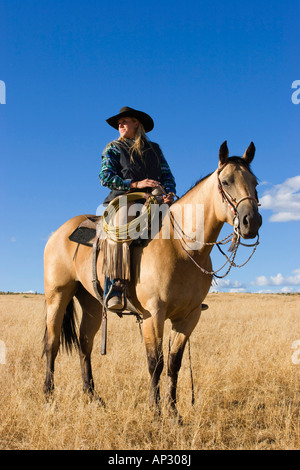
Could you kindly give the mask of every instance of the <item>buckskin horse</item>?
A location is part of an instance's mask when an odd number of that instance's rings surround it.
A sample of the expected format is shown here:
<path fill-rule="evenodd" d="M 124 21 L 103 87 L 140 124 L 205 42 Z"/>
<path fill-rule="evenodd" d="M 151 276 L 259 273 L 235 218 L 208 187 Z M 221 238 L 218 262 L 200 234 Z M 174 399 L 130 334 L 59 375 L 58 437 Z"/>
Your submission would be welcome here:
<path fill-rule="evenodd" d="M 143 336 L 146 349 L 150 379 L 150 403 L 156 409 L 160 408 L 159 380 L 163 367 L 163 355 L 162 351 L 164 324 L 167 319 L 171 320 L 172 327 L 168 360 L 168 380 L 166 400 L 176 415 L 176 395 L 177 381 L 185 345 L 198 322 L 201 314 L 202 303 L 209 291 L 213 276 L 210 253 L 225 222 L 235 226 L 235 232 L 245 239 L 251 239 L 256 237 L 262 222 L 259 212 L 256 188 L 257 181 L 249 166 L 255 156 L 255 147 L 252 142 L 242 157 L 230 157 L 226 141 L 220 146 L 218 168 L 198 183 L 171 206 L 170 213 L 180 206 L 184 210 L 185 205 L 204 204 L 204 243 L 196 250 L 189 249 L 189 240 L 182 229 L 182 240 L 175 236 L 175 224 L 171 226 L 170 238 L 154 238 L 144 247 L 134 247 L 132 251 L 131 278 L 128 288 L 131 300 L 143 317 Z M 44 260 L 45 275 L 46 327 L 44 339 L 44 351 L 47 361 L 46 377 L 44 387 L 45 396 L 50 396 L 54 388 L 54 364 L 62 339 L 66 344 L 67 348 L 72 349 L 72 345 L 77 344 L 79 351 L 84 391 L 93 396 L 95 392 L 91 364 L 91 355 L 94 338 L 101 325 L 102 309 L 92 285 L 92 251 L 90 247 L 80 245 L 74 258 L 75 244 L 68 239 L 70 235 L 87 216 L 82 215 L 70 219 L 51 236 L 46 245 Z M 73 297 L 77 298 L 82 308 L 82 316 L 78 338 L 74 324 Z M 104 279 L 101 268 L 101 250 L 97 260 L 97 272 L 100 285 L 104 287 Z"/>

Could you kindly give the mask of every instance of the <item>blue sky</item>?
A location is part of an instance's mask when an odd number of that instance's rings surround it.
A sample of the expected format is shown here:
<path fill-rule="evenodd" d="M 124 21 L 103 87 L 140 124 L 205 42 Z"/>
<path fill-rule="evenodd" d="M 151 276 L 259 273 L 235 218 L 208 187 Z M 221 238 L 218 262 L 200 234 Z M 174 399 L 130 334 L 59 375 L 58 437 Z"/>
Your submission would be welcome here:
<path fill-rule="evenodd" d="M 43 291 L 43 251 L 49 235 L 68 219 L 78 214 L 95 213 L 108 191 L 100 186 L 98 177 L 102 148 L 118 134 L 106 124 L 105 119 L 118 112 L 121 107 L 128 106 L 148 112 L 155 120 L 155 127 L 148 137 L 159 143 L 176 177 L 178 195 L 182 194 L 197 180 L 217 168 L 219 146 L 227 139 L 231 155 L 241 155 L 252 140 L 258 149 L 252 167 L 260 182 L 259 193 L 262 203 L 263 226 L 261 230 L 260 245 L 255 255 L 246 267 L 232 271 L 226 279 L 217 285 L 218 290 L 293 292 L 300 291 L 299 227 L 300 221 L 300 180 L 299 147 L 300 105 L 292 103 L 293 82 L 300 80 L 299 42 L 300 22 L 299 1 L 232 0 L 211 2 L 200 0 L 182 2 L 162 0 L 143 1 L 65 0 L 0 0 L 0 78 L 6 85 L 6 104 L 0 104 L 0 149 L 1 161 L 0 184 L 1 211 L 0 250 L 0 291 Z M 222 260 L 214 253 L 214 266 L 218 268 Z M 248 251 L 241 251 L 241 261 L 248 257 Z M 225 227 L 221 235 L 230 233 L 230 227 Z"/>

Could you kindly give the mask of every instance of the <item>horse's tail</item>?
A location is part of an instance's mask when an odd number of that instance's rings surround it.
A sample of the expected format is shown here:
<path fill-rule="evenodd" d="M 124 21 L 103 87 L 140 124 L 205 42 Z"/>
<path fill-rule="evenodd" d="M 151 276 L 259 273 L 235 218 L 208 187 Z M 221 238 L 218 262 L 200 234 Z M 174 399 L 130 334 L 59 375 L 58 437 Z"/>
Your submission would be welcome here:
<path fill-rule="evenodd" d="M 78 350 L 79 346 L 79 343 L 77 329 L 77 316 L 74 301 L 72 298 L 66 309 L 66 312 L 64 316 L 61 333 L 61 340 L 62 348 L 65 349 L 68 354 L 71 354 L 73 347 Z"/>
<path fill-rule="evenodd" d="M 74 301 L 72 298 L 67 306 L 63 321 L 61 333 L 61 344 L 63 349 L 70 355 L 74 346 L 75 349 L 79 349 L 79 343 L 77 329 L 77 316 Z M 47 326 L 46 326 L 43 339 L 44 345 L 42 357 L 46 353 L 47 339 Z M 45 307 L 46 309 L 46 302 Z"/>

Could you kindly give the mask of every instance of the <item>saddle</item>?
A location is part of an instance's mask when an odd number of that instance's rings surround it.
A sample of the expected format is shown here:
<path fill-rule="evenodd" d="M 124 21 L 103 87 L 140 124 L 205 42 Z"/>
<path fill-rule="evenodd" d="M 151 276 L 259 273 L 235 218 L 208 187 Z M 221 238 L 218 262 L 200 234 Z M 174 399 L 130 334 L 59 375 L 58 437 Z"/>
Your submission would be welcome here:
<path fill-rule="evenodd" d="M 106 307 L 107 300 L 109 299 L 109 293 L 105 299 L 103 290 L 98 282 L 97 271 L 96 267 L 98 254 L 101 247 L 101 243 L 99 243 L 100 233 L 101 235 L 102 216 L 86 216 L 86 218 L 74 231 L 69 237 L 70 241 L 78 244 L 73 258 L 75 259 L 79 245 L 87 246 L 93 248 L 93 282 L 94 290 L 98 300 L 100 301 L 103 307 Z M 139 312 L 133 304 L 129 296 L 126 282 L 120 284 L 120 281 L 117 286 L 122 292 L 124 303 L 124 308 L 121 312 L 114 311 L 120 318 L 124 315 L 134 315 L 140 318 L 141 312 Z M 140 241 L 138 239 L 137 243 L 133 243 L 132 245 L 139 245 Z"/>
<path fill-rule="evenodd" d="M 69 237 L 70 240 L 78 244 L 81 244 L 87 246 L 92 247 L 96 240 L 96 236 L 97 226 L 101 220 L 102 216 L 86 216 L 86 220 L 83 221 L 75 230 Z"/>
<path fill-rule="evenodd" d="M 99 247 L 98 248 L 99 232 L 99 223 L 101 226 L 102 216 L 86 216 L 86 220 L 81 223 L 69 237 L 69 239 L 77 244 L 77 248 L 74 257 L 75 258 L 78 248 L 80 244 L 90 247 L 93 247 L 93 277 L 94 289 L 102 305 L 105 305 L 104 293 L 99 284 L 97 277 L 96 264 Z M 129 314 L 137 316 L 137 321 L 141 314 L 134 306 L 128 294 L 128 290 L 126 284 L 121 286 L 123 293 L 122 291 L 125 309 L 121 312 L 116 312 L 121 318 L 123 314 Z M 137 239 L 132 244 L 132 246 L 144 246 L 146 242 L 145 240 Z M 207 310 L 208 306 L 206 304 L 202 304 L 202 311 Z"/>

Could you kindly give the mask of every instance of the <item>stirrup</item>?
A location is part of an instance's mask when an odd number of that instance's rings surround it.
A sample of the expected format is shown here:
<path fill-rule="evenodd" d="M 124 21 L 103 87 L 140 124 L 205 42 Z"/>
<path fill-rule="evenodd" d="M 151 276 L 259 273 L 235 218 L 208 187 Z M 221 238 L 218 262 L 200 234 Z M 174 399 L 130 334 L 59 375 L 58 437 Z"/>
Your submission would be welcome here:
<path fill-rule="evenodd" d="M 117 295 L 113 295 L 113 292 L 111 296 L 107 301 L 107 309 L 110 310 L 114 311 L 115 310 L 119 312 L 122 312 L 124 308 L 124 303 L 122 299 L 122 296 Z"/>
<path fill-rule="evenodd" d="M 122 317 L 122 313 L 125 309 L 126 305 L 125 292 L 124 293 L 125 288 L 121 285 L 115 285 L 115 283 L 110 285 L 110 287 L 108 292 L 105 297 L 104 302 L 104 307 L 108 310 L 112 311 L 118 315 L 118 316 Z M 117 292 L 121 295 L 117 295 L 116 293 Z"/>

